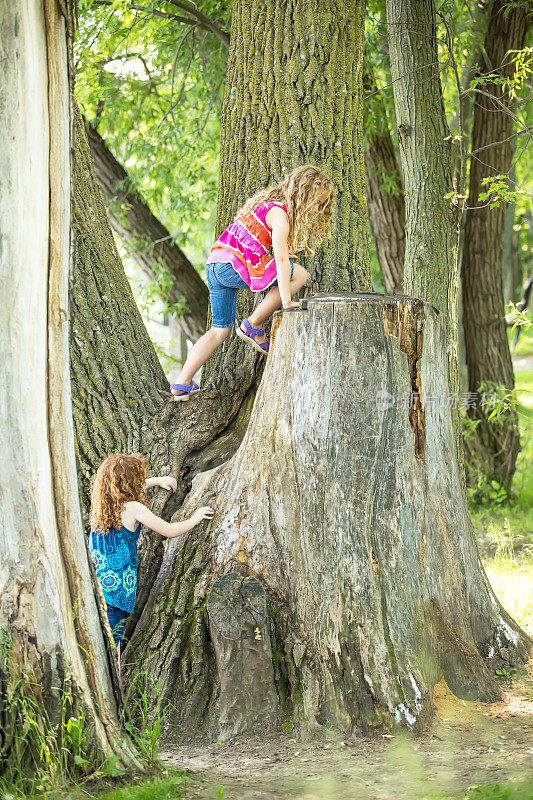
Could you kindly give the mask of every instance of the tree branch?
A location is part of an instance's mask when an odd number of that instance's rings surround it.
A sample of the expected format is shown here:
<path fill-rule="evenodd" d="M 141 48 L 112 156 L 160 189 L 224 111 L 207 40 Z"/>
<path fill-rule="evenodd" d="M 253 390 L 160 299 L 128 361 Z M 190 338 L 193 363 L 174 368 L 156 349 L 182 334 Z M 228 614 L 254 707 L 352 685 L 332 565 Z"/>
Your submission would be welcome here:
<path fill-rule="evenodd" d="M 168 12 L 163 11 L 158 8 L 145 6 L 132 3 L 131 8 L 138 11 L 143 11 L 151 15 L 167 19 L 171 19 L 188 25 L 195 26 L 213 34 L 217 38 L 227 47 L 229 47 L 230 38 L 229 34 L 213 22 L 205 15 L 197 9 L 194 3 L 190 3 L 179 0 L 164 0 L 178 8 L 191 14 L 192 18 L 188 17 L 184 17 Z M 111 5 L 111 0 L 94 0 L 94 5 L 99 6 L 103 5 L 107 6 Z"/>
<path fill-rule="evenodd" d="M 230 40 L 229 34 L 214 23 L 198 9 L 194 3 L 187 0 L 165 0 L 180 9 L 189 13 L 197 20 L 198 26 L 211 32 L 227 47 L 229 46 Z"/>

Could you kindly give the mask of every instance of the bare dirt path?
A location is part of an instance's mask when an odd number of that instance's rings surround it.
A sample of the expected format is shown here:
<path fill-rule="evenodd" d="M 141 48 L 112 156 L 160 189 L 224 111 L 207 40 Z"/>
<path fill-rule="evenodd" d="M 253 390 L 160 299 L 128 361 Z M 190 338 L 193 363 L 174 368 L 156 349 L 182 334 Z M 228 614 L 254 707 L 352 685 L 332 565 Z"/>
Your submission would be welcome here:
<path fill-rule="evenodd" d="M 371 739 L 323 740 L 312 742 L 298 742 L 288 734 L 262 739 L 207 745 L 188 745 L 161 754 L 166 763 L 189 770 L 193 777 L 185 796 L 186 800 L 315 800 L 417 800 L 432 796 L 456 798 L 473 785 L 531 778 L 533 799 L 533 680 L 529 678 L 504 691 L 503 701 L 491 705 L 457 700 L 445 686 L 438 686 L 436 694 L 437 714 L 431 734 L 417 738 L 402 731 Z"/>

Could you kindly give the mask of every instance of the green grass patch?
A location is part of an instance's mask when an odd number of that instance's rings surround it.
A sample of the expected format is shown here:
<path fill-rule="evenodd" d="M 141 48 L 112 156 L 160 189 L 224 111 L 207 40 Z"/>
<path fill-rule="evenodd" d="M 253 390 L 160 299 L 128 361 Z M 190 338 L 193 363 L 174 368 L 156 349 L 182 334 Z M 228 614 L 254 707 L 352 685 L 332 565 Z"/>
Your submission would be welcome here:
<path fill-rule="evenodd" d="M 480 551 L 483 556 L 488 577 L 496 595 L 504 607 L 529 635 L 533 635 L 533 415 L 533 367 L 516 370 L 515 378 L 519 401 L 519 417 L 521 448 L 517 461 L 517 468 L 513 483 L 511 499 L 500 504 L 494 503 L 484 506 L 471 504 L 470 513 L 477 534 Z M 519 343 L 522 356 L 533 355 L 533 330 L 522 334 Z M 516 795 L 473 795 L 473 798 L 512 797 Z M 533 791 L 527 796 L 533 799 Z"/>
<path fill-rule="evenodd" d="M 520 548 L 526 545 L 533 546 L 533 471 L 531 467 L 533 463 L 533 367 L 516 372 L 515 378 L 519 401 L 518 407 L 521 445 L 521 451 L 518 456 L 516 473 L 513 482 L 511 499 L 505 502 L 481 506 L 470 503 L 471 517 L 478 536 L 482 556 L 492 555 L 499 537 L 511 537 L 515 548 Z"/>
<path fill-rule="evenodd" d="M 526 633 L 533 637 L 533 558 L 529 555 L 522 555 L 517 558 L 509 559 L 499 556 L 485 563 L 485 568 L 490 582 L 496 595 L 506 610 L 518 623 Z"/>
<path fill-rule="evenodd" d="M 519 783 L 507 783 L 503 784 L 497 783 L 493 783 L 482 786 L 471 787 L 465 796 L 464 800 L 533 800 L 533 780 L 527 780 Z"/>
<path fill-rule="evenodd" d="M 128 775 L 128 782 L 123 778 L 92 780 L 68 783 L 63 787 L 30 794 L 23 794 L 18 787 L 4 785 L 0 793 L 1 800 L 60 800 L 180 800 L 190 779 L 189 774 L 180 770 L 164 770 L 164 772 L 147 776 L 146 774 Z"/>
<path fill-rule="evenodd" d="M 175 800 L 182 797 L 182 793 L 187 781 L 185 774 L 180 774 L 169 777 L 157 778 L 139 783 L 136 785 L 128 785 L 117 788 L 110 791 L 106 791 L 98 796 L 98 800 Z"/>

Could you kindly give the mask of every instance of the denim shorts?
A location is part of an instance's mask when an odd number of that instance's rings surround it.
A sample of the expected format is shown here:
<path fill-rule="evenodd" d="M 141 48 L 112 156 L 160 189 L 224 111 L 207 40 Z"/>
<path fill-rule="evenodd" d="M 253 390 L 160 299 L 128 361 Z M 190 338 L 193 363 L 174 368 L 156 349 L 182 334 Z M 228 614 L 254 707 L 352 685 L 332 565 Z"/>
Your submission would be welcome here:
<path fill-rule="evenodd" d="M 209 291 L 212 311 L 212 327 L 225 328 L 232 327 L 236 321 L 237 294 L 239 290 L 249 288 L 230 262 L 214 262 L 206 265 L 206 278 Z M 294 263 L 291 261 L 291 279 L 294 272 Z M 277 286 L 277 281 L 273 282 L 272 286 Z"/>

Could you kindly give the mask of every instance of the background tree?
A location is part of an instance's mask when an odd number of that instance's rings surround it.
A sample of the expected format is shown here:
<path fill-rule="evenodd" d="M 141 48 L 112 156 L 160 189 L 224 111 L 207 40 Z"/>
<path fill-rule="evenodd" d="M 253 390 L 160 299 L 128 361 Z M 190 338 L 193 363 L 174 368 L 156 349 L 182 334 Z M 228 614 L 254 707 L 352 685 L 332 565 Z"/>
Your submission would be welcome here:
<path fill-rule="evenodd" d="M 513 152 L 512 146 L 515 99 L 512 82 L 516 69 L 513 52 L 523 47 L 532 12 L 530 2 L 505 3 L 495 0 L 492 5 L 480 63 L 478 68 L 480 77 L 488 73 L 489 78 L 476 79 L 470 163 L 468 208 L 465 222 L 462 262 L 463 296 L 463 318 L 469 390 L 478 393 L 485 386 L 489 392 L 514 391 L 514 377 L 506 330 L 502 280 L 502 269 L 506 208 L 502 202 L 491 203 L 490 183 L 485 200 L 481 195 L 485 179 L 500 179 L 510 172 Z M 478 423 L 469 440 L 472 463 L 483 464 L 482 470 L 489 481 L 494 480 L 508 489 L 514 471 L 519 445 L 519 438 L 516 411 L 508 406 L 495 423 L 488 422 L 488 413 L 478 403 L 470 412 Z"/>
<path fill-rule="evenodd" d="M 434 0 L 421 0 L 415 4 L 387 0 L 387 19 L 390 61 L 403 176 L 404 180 L 406 231 L 404 276 L 404 292 L 433 304 L 444 316 L 450 367 L 450 392 L 458 391 L 456 301 L 459 209 L 445 196 L 452 192 L 454 181 L 454 159 L 451 138 L 445 114 L 438 59 Z"/>
<path fill-rule="evenodd" d="M 95 128 L 87 124 L 86 129 L 97 178 L 105 201 L 111 225 L 127 248 L 129 253 L 152 283 L 159 287 L 161 297 L 184 335 L 193 342 L 202 335 L 205 329 L 209 297 L 206 285 L 182 250 L 172 240 L 172 236 L 153 214 L 132 186 L 125 170 L 114 157 Z"/>
<path fill-rule="evenodd" d="M 77 488 L 68 371 L 68 281 L 70 261 L 70 5 L 49 0 L 41 4 L 10 3 L 0 6 L 0 29 L 3 46 L 11 55 L 4 65 L 0 117 L 1 129 L 11 131 L 0 155 L 0 174 L 2 178 L 0 271 L 11 298 L 2 315 L 0 338 L 5 375 L 0 430 L 3 451 L 1 488 L 2 542 L 0 641 L 0 757 L 5 777 L 16 776 L 61 751 L 61 764 L 70 748 L 65 726 L 70 717 L 86 718 L 78 755 L 99 751 L 100 756 L 118 756 L 125 766 L 139 766 L 131 745 L 120 731 L 116 692 L 111 675 L 86 553 Z M 22 210 L 32 221 L 32 236 L 21 221 Z M 29 386 L 33 376 L 38 379 L 38 388 Z M 23 714 L 33 713 L 33 722 Z M 37 124 L 41 135 L 34 136 Z"/>
<path fill-rule="evenodd" d="M 386 109 L 382 94 L 378 89 L 373 71 L 367 70 L 364 76 L 363 83 L 365 95 L 364 101 L 365 115 L 365 163 L 366 193 L 370 227 L 384 287 L 387 293 L 398 294 L 403 293 L 403 277 L 405 253 L 405 205 L 402 176 L 400 172 L 395 146 L 391 136 Z"/>
<path fill-rule="evenodd" d="M 191 5 L 189 13 L 165 0 L 147 3 L 117 0 L 103 4 L 88 0 L 80 0 L 78 29 L 75 45 L 77 64 L 77 96 L 87 120 L 98 132 L 115 158 L 128 173 L 130 187 L 135 189 L 201 274 L 214 227 L 216 202 L 221 109 L 231 3 L 226 0 L 211 0 Z M 208 19 L 209 25 L 197 18 L 197 13 Z"/>

